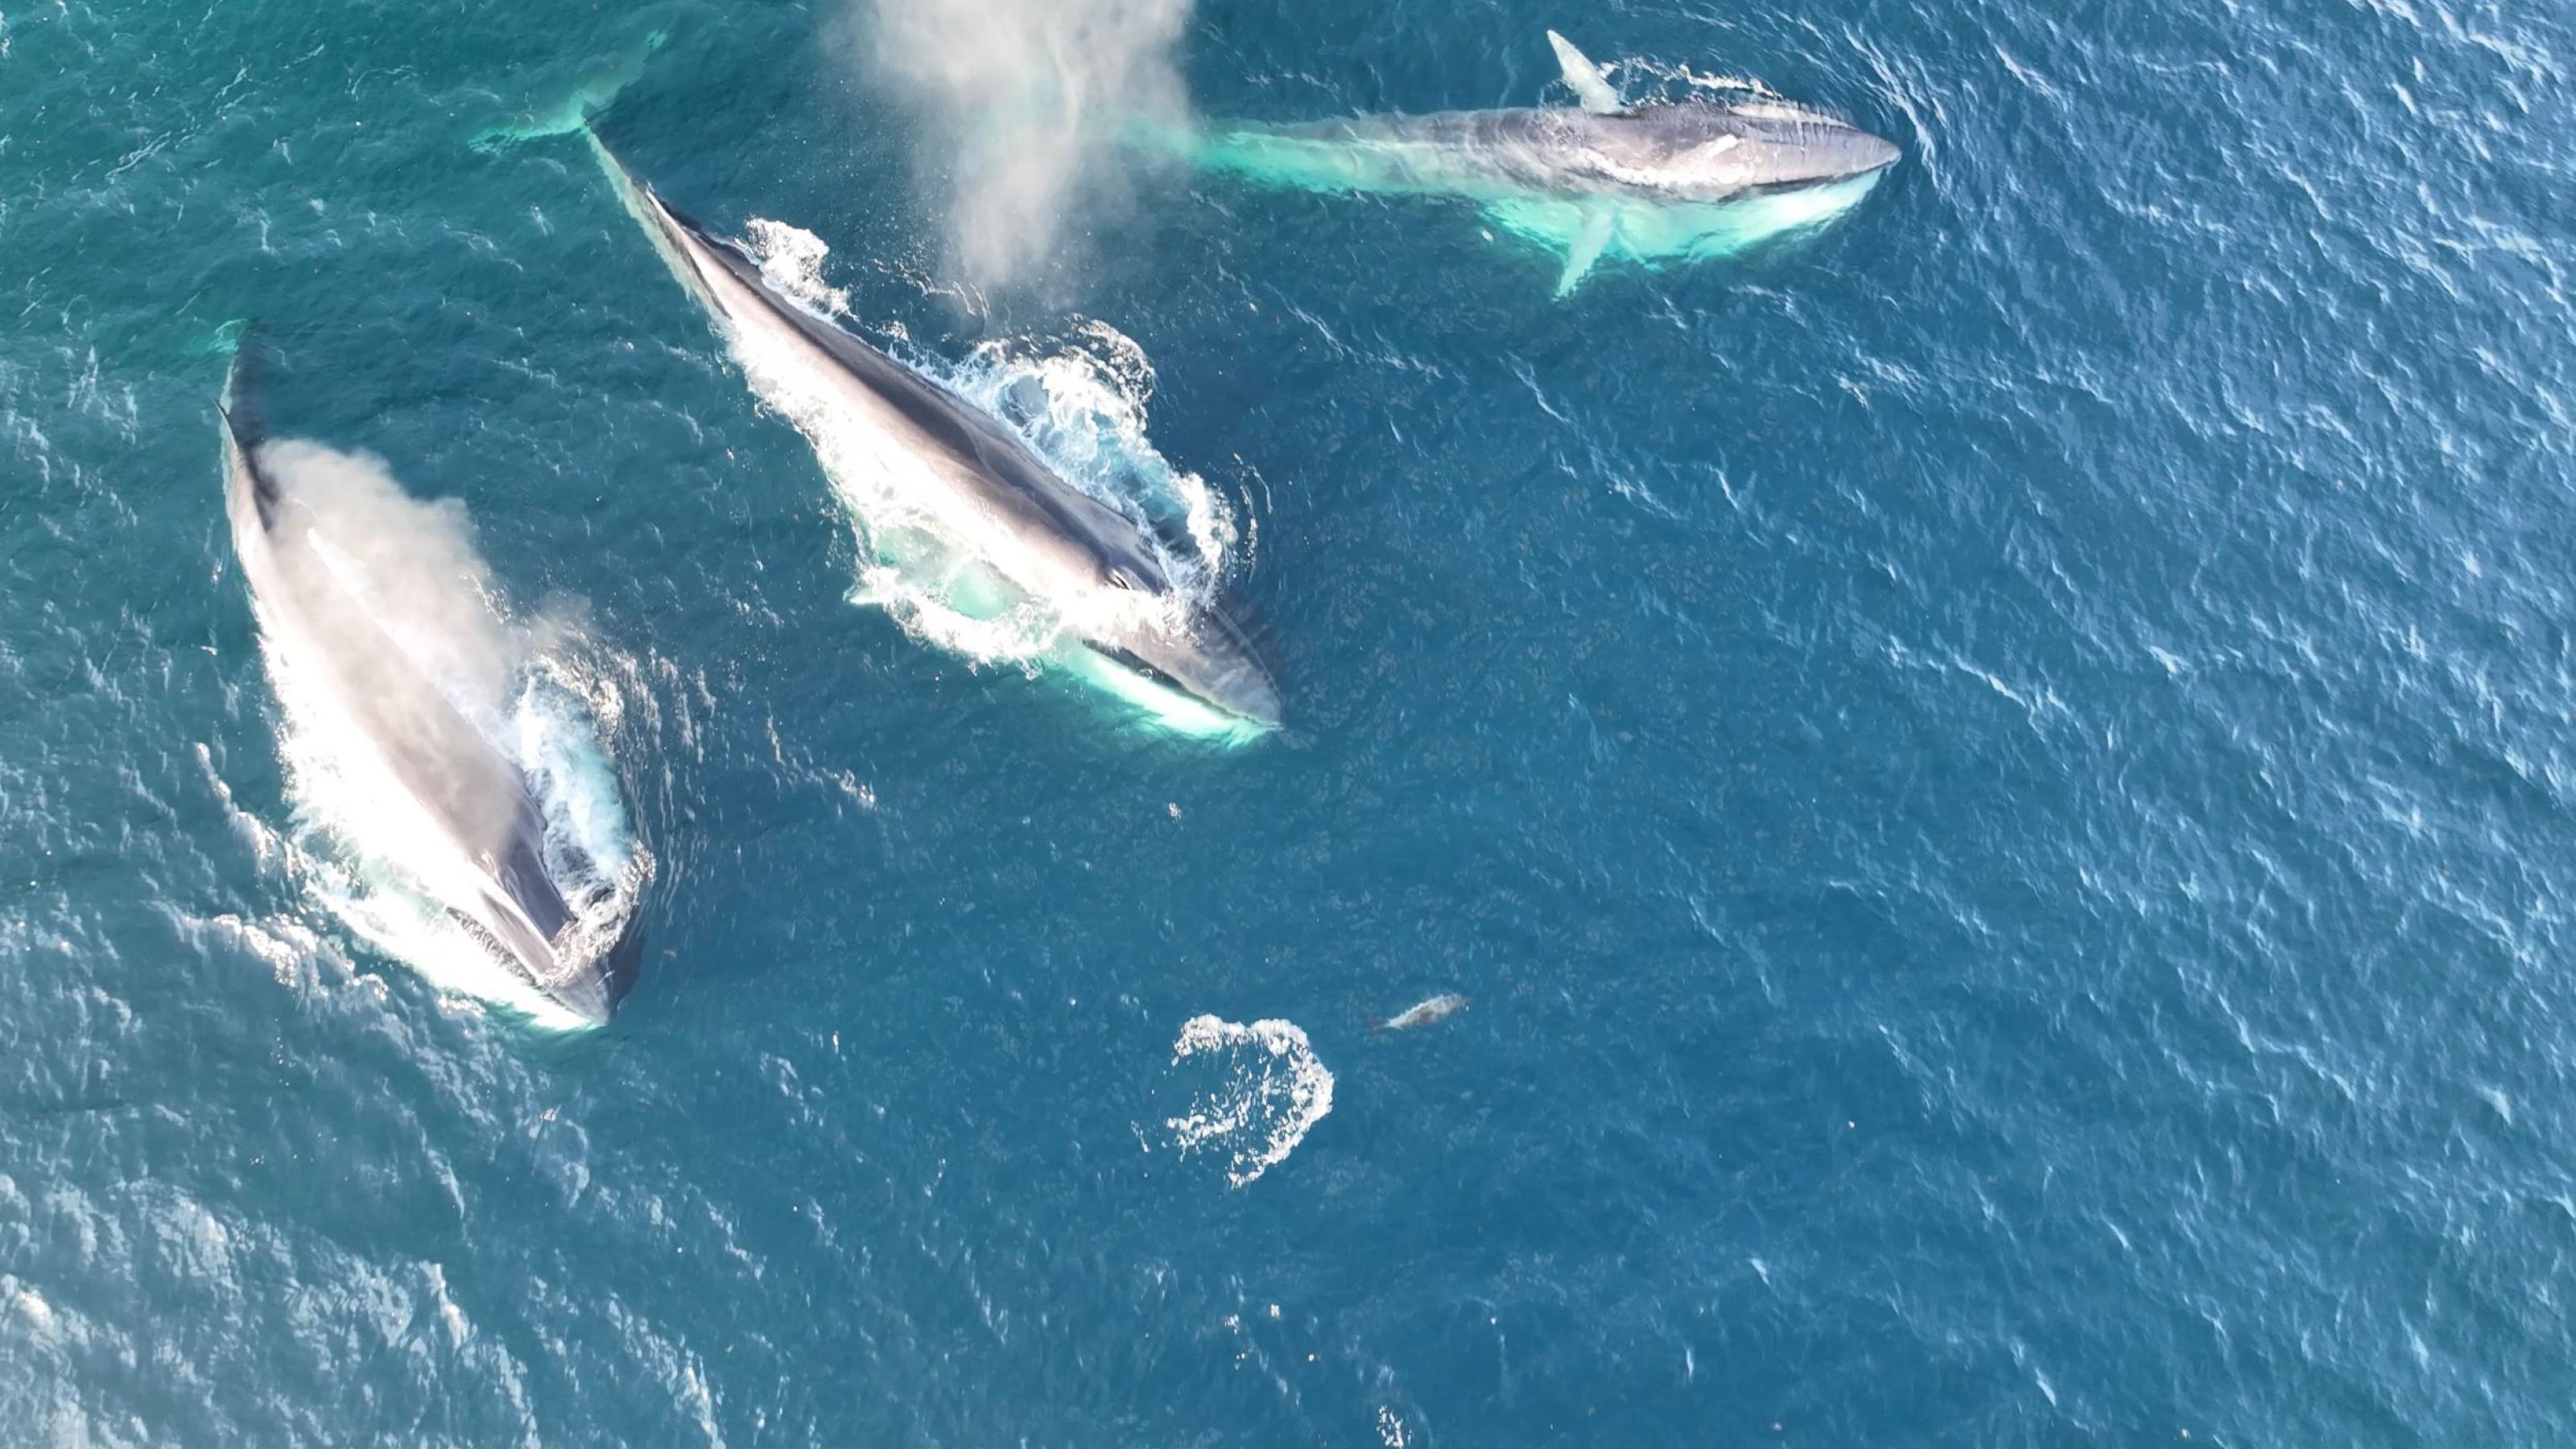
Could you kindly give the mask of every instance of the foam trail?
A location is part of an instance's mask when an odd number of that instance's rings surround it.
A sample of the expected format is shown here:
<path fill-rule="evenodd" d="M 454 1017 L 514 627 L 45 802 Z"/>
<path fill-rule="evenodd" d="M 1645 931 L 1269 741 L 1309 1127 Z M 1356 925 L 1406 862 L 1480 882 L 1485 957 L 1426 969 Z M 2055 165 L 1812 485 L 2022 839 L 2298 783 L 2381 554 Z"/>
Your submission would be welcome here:
<path fill-rule="evenodd" d="M 874 67 L 921 113 L 945 147 L 944 165 L 929 167 L 947 179 L 950 246 L 967 279 L 986 288 L 1024 282 L 1037 264 L 1056 255 L 1067 218 L 1091 186 L 1110 174 L 1100 165 L 1120 128 L 1139 122 L 1177 124 L 1187 116 L 1187 95 L 1171 56 L 1191 13 L 1192 0 L 861 0 L 868 5 Z"/>

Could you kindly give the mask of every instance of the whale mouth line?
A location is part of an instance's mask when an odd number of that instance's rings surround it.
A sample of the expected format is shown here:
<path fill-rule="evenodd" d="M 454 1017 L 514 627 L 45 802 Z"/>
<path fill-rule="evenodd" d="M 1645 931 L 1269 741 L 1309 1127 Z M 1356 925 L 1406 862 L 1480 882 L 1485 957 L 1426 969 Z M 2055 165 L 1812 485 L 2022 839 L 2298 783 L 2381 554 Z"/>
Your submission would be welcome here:
<path fill-rule="evenodd" d="M 538 974 L 520 953 L 512 950 L 480 920 L 467 911 L 451 906 L 446 909 L 452 921 L 498 963 L 514 974 L 528 986 L 554 1003 L 594 1024 L 604 1024 L 607 1019 L 568 999 Z"/>
<path fill-rule="evenodd" d="M 1232 662 L 1261 687 L 1249 690 L 1250 700 L 1221 689 L 1194 684 L 1169 667 L 1152 662 L 1131 649 L 1096 637 L 1076 636 L 1082 650 L 1129 673 L 1147 685 L 1161 688 L 1226 722 L 1226 731 L 1259 733 L 1276 730 L 1284 726 L 1276 692 L 1266 668 L 1252 655 Z"/>
<path fill-rule="evenodd" d="M 1080 641 L 1084 648 L 1205 706 L 1233 718 L 1262 723 L 1229 706 L 1209 692 L 1192 686 L 1170 672 L 1151 663 L 1126 648 L 1086 637 Z"/>
<path fill-rule="evenodd" d="M 633 986 L 631 956 L 641 944 L 639 921 L 630 915 L 606 950 L 598 953 L 599 989 L 593 1002 L 588 994 L 568 994 L 563 988 L 584 981 L 580 971 L 564 979 L 548 981 L 523 954 L 512 949 L 480 919 L 459 907 L 447 906 L 447 913 L 453 923 L 500 965 L 544 998 L 593 1026 L 606 1026 Z M 550 947 L 561 945 L 561 937 L 548 943 Z"/>
<path fill-rule="evenodd" d="M 1890 169 L 1896 161 L 1892 158 L 1847 170 L 1803 178 L 1749 184 L 1729 199 L 1786 195 L 1808 190 L 1829 187 L 1876 176 Z"/>
<path fill-rule="evenodd" d="M 676 222 L 683 228 L 698 232 L 711 242 L 730 245 L 708 231 L 693 218 L 669 204 L 648 183 L 638 184 L 654 210 Z M 703 289 L 709 286 L 710 282 L 694 256 L 682 248 L 682 259 L 689 268 L 693 286 Z"/>

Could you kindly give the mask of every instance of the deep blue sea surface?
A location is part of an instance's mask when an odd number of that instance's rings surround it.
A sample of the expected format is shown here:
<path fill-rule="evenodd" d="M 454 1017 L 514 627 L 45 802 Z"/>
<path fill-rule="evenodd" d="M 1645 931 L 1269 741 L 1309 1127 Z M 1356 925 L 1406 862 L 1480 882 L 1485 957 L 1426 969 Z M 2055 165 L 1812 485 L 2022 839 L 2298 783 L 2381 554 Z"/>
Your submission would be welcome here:
<path fill-rule="evenodd" d="M 1305 196 L 1144 169 L 1083 207 L 1032 285 L 976 299 L 949 279 L 942 160 L 855 12 L 822 5 L 48 2 L 0 10 L 0 1432 L 6 1444 L 1452 1445 L 2562 1444 L 2576 1437 L 2576 311 L 2576 20 L 2549 3 L 1616 5 L 1200 0 L 1172 54 L 1201 111 L 1262 121 L 1557 100 L 1545 27 L 1599 56 L 1755 78 L 1896 140 L 1906 161 L 1831 230 L 1687 271 L 1607 266 L 1560 304 L 1554 262 L 1436 201 Z M 589 690 L 652 873 L 642 982 L 606 1031 L 556 1036 L 452 994 L 359 934 L 319 887 L 277 698 L 225 529 L 213 401 L 246 318 L 282 359 L 270 419 L 462 504 L 509 607 L 579 620 Z M 1230 584 L 1289 701 L 1286 732 L 1231 749 L 1164 734 L 1078 684 L 942 649 L 851 595 L 866 564 L 807 439 L 767 410 L 571 136 L 477 149 L 474 137 L 622 73 L 598 127 L 644 176 L 724 232 L 767 218 L 811 231 L 859 323 L 933 361 L 1099 359 L 1168 465 L 1202 479 L 1239 528 Z M 1248 1183 L 1301 1062 L 1255 1044 L 1181 1050 L 1198 1017 L 1296 1023 L 1331 1082 L 1330 1113 Z M 1367 1024 L 1453 990 L 1466 1011 L 1406 1033 Z M 1244 1128 L 1184 1153 L 1171 1121 L 1240 1110 Z"/>

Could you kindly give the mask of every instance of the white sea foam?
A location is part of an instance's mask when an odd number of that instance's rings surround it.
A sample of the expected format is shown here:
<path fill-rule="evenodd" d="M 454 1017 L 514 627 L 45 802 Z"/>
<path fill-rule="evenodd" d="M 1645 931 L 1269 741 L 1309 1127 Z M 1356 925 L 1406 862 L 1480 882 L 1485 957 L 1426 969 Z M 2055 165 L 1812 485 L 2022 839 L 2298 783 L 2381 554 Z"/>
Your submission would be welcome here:
<path fill-rule="evenodd" d="M 1174 468 L 1147 440 L 1144 421 L 1157 376 L 1141 345 L 1108 324 L 1093 319 L 1076 328 L 1082 345 L 1042 354 L 993 341 L 978 347 L 963 367 L 949 370 L 948 384 L 969 400 L 1010 422 L 1065 479 L 1144 526 L 1177 590 L 1193 607 L 1207 605 L 1232 567 L 1242 541 L 1230 503 L 1197 474 Z M 1189 541 L 1186 550 L 1163 547 L 1160 534 L 1175 530 Z"/>
<path fill-rule="evenodd" d="M 1230 731 L 1238 722 L 1124 669 L 1107 668 L 1074 638 L 1073 601 L 1032 597 L 1006 580 L 936 506 L 940 489 L 921 463 L 861 420 L 844 416 L 798 361 L 750 337 L 734 335 L 730 345 L 758 398 L 804 432 L 849 514 L 862 556 L 852 600 L 882 608 L 910 634 L 981 665 L 1063 669 L 1133 700 L 1170 727 L 1197 732 Z M 1139 524 L 1173 585 L 1178 608 L 1209 608 L 1241 540 L 1230 505 L 1201 478 L 1174 467 L 1151 446 L 1144 423 L 1155 375 L 1140 346 L 1113 328 L 1096 321 L 1077 329 L 1075 345 L 1042 351 L 1022 344 L 986 343 L 956 365 L 914 354 L 904 361 L 1011 427 L 1065 481 Z M 754 217 L 742 242 L 772 286 L 822 316 L 847 313 L 847 295 L 825 281 L 829 246 L 809 231 Z M 1141 595 L 1104 601 L 1111 607 L 1155 607 Z"/>
<path fill-rule="evenodd" d="M 1247 1025 L 1203 1014 L 1186 1022 L 1174 1047 L 1173 1067 L 1196 1060 L 1213 1072 L 1209 1086 L 1195 1094 L 1187 1112 L 1165 1120 L 1174 1147 L 1183 1156 L 1209 1151 L 1226 1156 L 1229 1182 L 1241 1189 L 1287 1158 L 1312 1127 L 1332 1110 L 1334 1078 L 1314 1053 L 1303 1029 L 1281 1018 L 1259 1020 Z"/>
<path fill-rule="evenodd" d="M 575 959 L 592 959 L 614 947 L 633 915 L 653 862 L 637 838 L 613 763 L 604 746 L 603 721 L 614 716 L 622 701 L 609 674 L 584 669 L 570 650 L 533 656 L 509 719 L 515 739 L 514 756 L 545 821 L 543 848 L 546 867 L 573 912 L 564 947 Z"/>
<path fill-rule="evenodd" d="M 817 234 L 781 222 L 755 217 L 746 222 L 746 248 L 759 263 L 765 281 L 818 314 L 845 318 L 851 312 L 847 290 L 831 287 L 821 273 L 830 248 Z"/>
<path fill-rule="evenodd" d="M 296 987 L 307 981 L 312 964 L 325 955 L 324 940 L 292 918 L 253 920 L 225 912 L 196 924 L 266 965 L 280 986 Z M 290 862 L 294 854 L 281 850 Z"/>
<path fill-rule="evenodd" d="M 49 1333 L 55 1322 L 55 1313 L 49 1303 L 32 1288 L 19 1288 L 12 1300 L 12 1306 L 41 1334 Z"/>

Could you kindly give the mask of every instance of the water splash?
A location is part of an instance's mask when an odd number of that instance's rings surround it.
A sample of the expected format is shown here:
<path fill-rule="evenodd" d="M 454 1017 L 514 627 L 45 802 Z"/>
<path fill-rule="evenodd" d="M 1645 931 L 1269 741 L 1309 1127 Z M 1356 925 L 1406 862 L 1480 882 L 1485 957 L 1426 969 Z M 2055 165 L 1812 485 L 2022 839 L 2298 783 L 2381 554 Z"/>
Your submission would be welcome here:
<path fill-rule="evenodd" d="M 653 858 L 637 836 L 612 759 L 602 742 L 611 735 L 608 723 L 623 705 L 612 672 L 587 668 L 577 652 L 559 648 L 531 657 L 509 721 L 517 760 L 546 824 L 543 845 L 546 868 L 574 914 L 562 948 L 576 959 L 595 959 L 613 948 L 627 929 L 653 872 Z"/>
<path fill-rule="evenodd" d="M 755 217 L 746 222 L 745 249 L 759 262 L 763 276 L 770 285 L 818 314 L 846 319 L 852 311 L 847 291 L 830 286 L 821 273 L 831 248 L 816 234 L 781 222 Z"/>
<path fill-rule="evenodd" d="M 1332 1107 L 1334 1079 L 1314 1053 L 1303 1029 L 1284 1019 L 1262 1019 L 1246 1025 L 1203 1014 L 1185 1023 L 1174 1048 L 1173 1067 L 1198 1058 L 1220 1070 L 1212 1086 L 1196 1095 L 1185 1113 L 1165 1120 L 1174 1148 L 1184 1156 L 1211 1151 L 1225 1155 L 1229 1183 L 1242 1189 L 1284 1160 Z"/>

